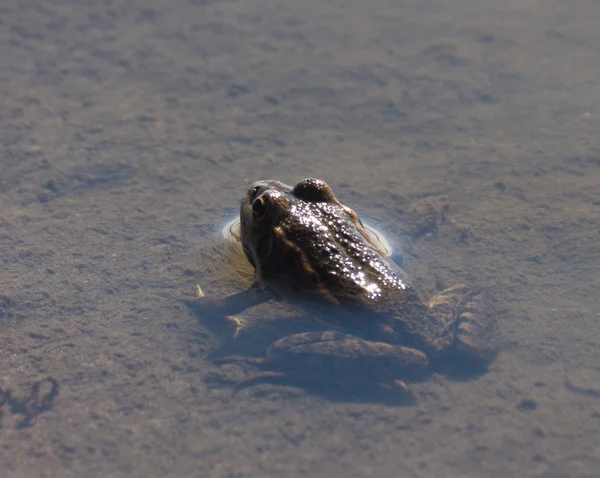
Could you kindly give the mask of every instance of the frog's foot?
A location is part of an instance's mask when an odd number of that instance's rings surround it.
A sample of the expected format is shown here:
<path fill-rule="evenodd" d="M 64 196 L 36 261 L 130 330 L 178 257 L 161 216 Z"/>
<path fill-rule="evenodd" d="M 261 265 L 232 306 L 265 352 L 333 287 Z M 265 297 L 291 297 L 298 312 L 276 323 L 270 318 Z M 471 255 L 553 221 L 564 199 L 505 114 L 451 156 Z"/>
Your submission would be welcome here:
<path fill-rule="evenodd" d="M 216 318 L 221 322 L 234 329 L 233 336 L 236 339 L 240 337 L 250 323 L 236 315 L 267 301 L 272 298 L 270 294 L 262 289 L 256 284 L 254 285 L 243 291 L 224 297 L 214 297 L 206 295 L 199 285 L 196 286 L 196 294 L 192 296 L 173 296 L 175 300 L 182 302 L 202 318 Z"/>
<path fill-rule="evenodd" d="M 475 293 L 467 298 L 460 308 L 458 318 L 456 334 L 456 346 L 459 353 L 465 355 L 474 356 L 486 361 L 492 360 L 497 353 L 497 326 L 495 318 L 490 312 L 486 304 L 485 298 L 482 293 Z"/>
<path fill-rule="evenodd" d="M 496 323 L 495 318 L 490 312 L 487 306 L 485 296 L 482 292 L 473 289 L 463 284 L 458 284 L 439 293 L 432 298 L 429 304 L 435 315 L 444 321 L 449 330 L 453 330 L 454 337 L 453 341 L 457 351 L 460 355 L 474 357 L 486 361 L 493 359 L 497 352 L 496 333 Z"/>
<path fill-rule="evenodd" d="M 248 325 L 248 322 L 240 317 L 230 315 L 224 317 L 226 323 L 231 326 L 234 330 L 233 337 L 234 339 L 238 339 Z"/>
<path fill-rule="evenodd" d="M 176 299 L 184 303 L 196 312 L 201 314 L 227 316 L 236 314 L 272 299 L 272 295 L 260 288 L 257 284 L 254 284 L 246 290 L 223 297 L 215 297 L 206 295 L 199 285 L 196 285 L 196 292 L 194 296 L 190 296 L 176 297 Z"/>

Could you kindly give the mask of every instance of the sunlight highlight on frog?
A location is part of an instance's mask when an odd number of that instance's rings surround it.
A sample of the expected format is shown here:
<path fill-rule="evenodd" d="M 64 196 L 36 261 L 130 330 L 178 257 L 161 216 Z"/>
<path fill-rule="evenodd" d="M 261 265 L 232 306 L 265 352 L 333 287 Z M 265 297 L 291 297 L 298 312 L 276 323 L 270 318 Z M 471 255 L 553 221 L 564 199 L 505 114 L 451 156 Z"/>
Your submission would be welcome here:
<path fill-rule="evenodd" d="M 391 257 L 395 252 L 391 244 L 382 232 L 365 222 L 364 225 L 365 229 L 371 240 L 377 244 L 385 253 L 385 257 Z M 227 240 L 237 244 L 241 244 L 240 225 L 240 220 L 238 216 L 236 216 L 225 223 L 221 230 L 221 236 Z M 330 226 L 334 225 L 334 221 L 329 221 L 328 224 Z"/>

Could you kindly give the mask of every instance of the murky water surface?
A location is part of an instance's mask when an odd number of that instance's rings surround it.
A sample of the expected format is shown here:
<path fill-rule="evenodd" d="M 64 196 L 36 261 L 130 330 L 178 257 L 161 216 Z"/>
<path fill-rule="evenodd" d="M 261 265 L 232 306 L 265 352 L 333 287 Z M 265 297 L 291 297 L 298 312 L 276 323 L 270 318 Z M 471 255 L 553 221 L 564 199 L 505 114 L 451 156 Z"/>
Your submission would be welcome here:
<path fill-rule="evenodd" d="M 598 80 L 600 3 L 594 1 L 357 1 L 197 0 L 109 1 L 7 0 L 0 7 L 1 102 L 0 125 L 0 439 L 3 476 L 388 477 L 593 477 L 599 468 L 600 386 L 599 356 L 600 198 L 600 92 Z M 305 177 L 323 178 L 343 202 L 353 207 L 401 249 L 405 268 L 426 296 L 454 282 L 466 282 L 492 291 L 502 332 L 502 351 L 483 376 L 465 378 L 435 374 L 411 386 L 415 399 L 411 404 L 340 394 L 333 396 L 291 385 L 263 384 L 234 393 L 220 376 L 244 377 L 244 367 L 214 365 L 210 359 L 222 347 L 234 353 L 245 344 L 230 337 L 231 327 L 203 320 L 176 299 L 201 287 L 211 295 L 239 293 L 251 283 L 251 269 L 220 237 L 222 226 L 237 213 L 240 197 L 250 182 L 267 177 L 291 183 Z M 407 235 L 416 206 L 424 201 L 448 207 L 447 221 L 434 231 Z M 256 320 L 299 320 L 293 306 L 279 303 L 255 308 Z"/>

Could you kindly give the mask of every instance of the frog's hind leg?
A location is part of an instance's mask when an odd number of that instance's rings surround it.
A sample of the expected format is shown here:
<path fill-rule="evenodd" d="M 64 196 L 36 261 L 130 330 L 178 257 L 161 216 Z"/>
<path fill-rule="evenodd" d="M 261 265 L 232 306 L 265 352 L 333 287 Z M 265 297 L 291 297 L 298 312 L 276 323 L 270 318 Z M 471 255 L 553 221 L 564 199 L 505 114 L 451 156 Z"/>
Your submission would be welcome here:
<path fill-rule="evenodd" d="M 436 316 L 445 322 L 449 334 L 453 335 L 452 339 L 459 355 L 474 357 L 486 361 L 490 360 L 497 354 L 496 331 L 496 322 L 487 305 L 487 300 L 484 293 L 463 284 L 458 284 L 439 293 L 432 298 L 429 305 Z"/>

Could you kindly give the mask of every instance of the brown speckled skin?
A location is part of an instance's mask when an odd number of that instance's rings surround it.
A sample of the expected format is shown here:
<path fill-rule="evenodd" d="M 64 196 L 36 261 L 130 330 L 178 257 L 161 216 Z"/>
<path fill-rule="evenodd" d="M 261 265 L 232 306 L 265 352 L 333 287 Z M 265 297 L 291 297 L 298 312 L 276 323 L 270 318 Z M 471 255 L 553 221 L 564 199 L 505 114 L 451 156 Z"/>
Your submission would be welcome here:
<path fill-rule="evenodd" d="M 453 352 L 489 361 L 495 354 L 494 321 L 486 312 L 481 294 L 463 285 L 457 285 L 438 294 L 427 303 L 422 300 L 403 272 L 369 237 L 356 213 L 338 201 L 330 187 L 320 179 L 304 179 L 293 187 L 268 179 L 251 184 L 242 200 L 240 214 L 242 246 L 249 261 L 254 266 L 258 283 L 283 297 L 304 299 L 309 307 L 321 311 L 324 322 L 345 333 L 323 332 L 290 335 L 276 342 L 267 353 L 270 362 L 293 356 L 337 357 L 352 363 L 374 363 L 427 365 L 427 358 Z"/>

